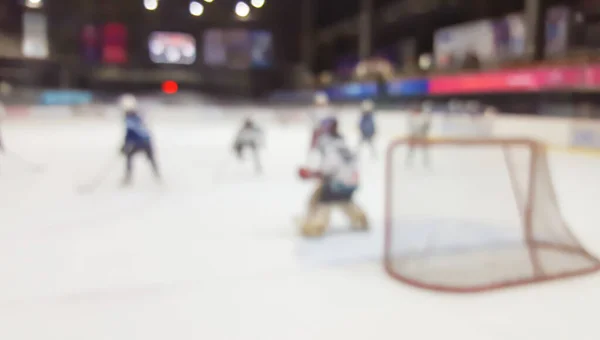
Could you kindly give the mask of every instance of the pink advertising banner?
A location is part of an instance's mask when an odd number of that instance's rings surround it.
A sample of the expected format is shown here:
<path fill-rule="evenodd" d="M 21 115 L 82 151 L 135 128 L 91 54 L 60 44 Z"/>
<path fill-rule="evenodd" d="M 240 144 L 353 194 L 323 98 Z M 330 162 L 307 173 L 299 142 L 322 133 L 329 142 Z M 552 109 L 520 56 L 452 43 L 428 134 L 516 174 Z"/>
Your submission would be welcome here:
<path fill-rule="evenodd" d="M 595 87 L 600 86 L 600 65 L 591 65 L 589 66 L 567 67 L 554 67 L 480 73 L 451 76 L 433 77 L 429 82 L 429 94 L 474 93 L 512 92 L 537 91 L 555 89 L 579 87 Z"/>
<path fill-rule="evenodd" d="M 595 66 L 590 66 L 585 68 L 584 73 L 584 81 L 585 85 L 583 86 L 592 87 L 599 87 L 600 85 L 600 65 L 593 65 Z"/>

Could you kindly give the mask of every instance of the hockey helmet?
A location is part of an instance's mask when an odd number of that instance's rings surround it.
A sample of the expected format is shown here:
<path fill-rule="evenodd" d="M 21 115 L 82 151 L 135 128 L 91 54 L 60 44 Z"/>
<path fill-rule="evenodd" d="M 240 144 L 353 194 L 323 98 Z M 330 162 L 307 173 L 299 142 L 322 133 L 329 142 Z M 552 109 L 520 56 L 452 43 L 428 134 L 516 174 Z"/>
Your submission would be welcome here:
<path fill-rule="evenodd" d="M 244 120 L 244 127 L 246 128 L 250 128 L 254 126 L 254 122 L 253 122 L 252 118 L 248 117 Z"/>
<path fill-rule="evenodd" d="M 120 108 L 126 111 L 130 111 L 133 110 L 137 108 L 137 100 L 134 95 L 130 94 L 124 94 L 120 99 Z"/>
<path fill-rule="evenodd" d="M 369 112 L 373 110 L 374 108 L 374 103 L 372 100 L 368 99 L 362 102 L 362 110 L 366 112 Z"/>
<path fill-rule="evenodd" d="M 314 97 L 314 102 L 316 105 L 323 106 L 327 105 L 329 103 L 329 99 L 326 93 L 324 92 L 317 92 Z"/>

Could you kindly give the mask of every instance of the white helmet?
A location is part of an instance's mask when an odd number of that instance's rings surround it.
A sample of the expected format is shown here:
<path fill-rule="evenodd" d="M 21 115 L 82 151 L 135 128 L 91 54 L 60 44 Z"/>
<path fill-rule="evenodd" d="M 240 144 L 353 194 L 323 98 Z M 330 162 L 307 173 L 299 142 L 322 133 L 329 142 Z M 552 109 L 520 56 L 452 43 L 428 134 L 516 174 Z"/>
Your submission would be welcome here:
<path fill-rule="evenodd" d="M 133 110 L 137 108 L 137 100 L 134 95 L 130 94 L 124 94 L 120 99 L 120 103 L 121 109 L 125 110 L 126 111 Z"/>
<path fill-rule="evenodd" d="M 368 99 L 362 102 L 362 110 L 365 111 L 372 111 L 374 108 L 374 103 L 372 100 Z"/>
<path fill-rule="evenodd" d="M 317 92 L 314 97 L 314 101 L 316 105 L 323 106 L 327 105 L 329 103 L 329 99 L 326 93 L 324 92 Z"/>

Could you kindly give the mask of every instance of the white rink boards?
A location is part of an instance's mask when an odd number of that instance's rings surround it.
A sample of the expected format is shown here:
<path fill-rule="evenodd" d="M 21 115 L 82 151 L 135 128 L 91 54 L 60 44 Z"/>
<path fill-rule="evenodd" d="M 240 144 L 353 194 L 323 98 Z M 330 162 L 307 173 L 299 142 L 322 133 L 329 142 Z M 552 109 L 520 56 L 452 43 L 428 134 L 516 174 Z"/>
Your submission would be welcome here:
<path fill-rule="evenodd" d="M 45 174 L 28 174 L 20 163 L 5 157 L 0 158 L 0 280 L 0 339 L 118 340 L 179 338 L 184 339 L 369 339 L 428 339 L 454 337 L 472 340 L 597 339 L 595 306 L 600 302 L 600 277 L 594 276 L 480 295 L 456 296 L 419 291 L 395 281 L 384 273 L 381 263 L 383 216 L 383 151 L 391 135 L 379 136 L 380 159 L 372 163 L 365 149 L 362 167 L 363 186 L 356 197 L 369 213 L 374 229 L 370 234 L 340 234 L 309 243 L 296 237 L 292 219 L 300 213 L 313 186 L 297 180 L 297 168 L 304 160 L 309 137 L 307 126 L 295 127 L 266 123 L 267 145 L 264 155 L 265 175 L 254 177 L 250 164 L 239 164 L 228 156 L 239 121 L 202 121 L 198 119 L 159 119 L 151 122 L 166 183 L 165 187 L 156 186 L 142 157 L 136 162 L 137 172 L 132 189 L 117 188 L 124 166 L 116 157 L 123 136 L 119 121 L 12 121 L 2 127 L 6 147 L 27 158 L 48 165 Z M 564 215 L 586 247 L 593 252 L 600 251 L 599 211 L 596 207 L 600 198 L 599 159 L 557 153 L 551 156 L 551 165 Z M 91 195 L 80 196 L 74 192 L 74 186 L 91 178 L 105 163 L 115 161 L 104 183 Z M 356 143 L 355 130 L 349 130 L 350 144 Z M 343 220 L 335 217 L 337 228 Z"/>

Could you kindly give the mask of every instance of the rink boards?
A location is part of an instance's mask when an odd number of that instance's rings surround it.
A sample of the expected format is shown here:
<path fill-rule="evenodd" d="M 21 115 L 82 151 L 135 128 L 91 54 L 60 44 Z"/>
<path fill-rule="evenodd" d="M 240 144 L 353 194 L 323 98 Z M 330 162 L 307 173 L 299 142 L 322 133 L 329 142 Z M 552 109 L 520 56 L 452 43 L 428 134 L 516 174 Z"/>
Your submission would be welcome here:
<path fill-rule="evenodd" d="M 575 152 L 591 155 L 600 155 L 600 120 L 580 118 L 546 117 L 510 114 L 496 116 L 488 122 L 492 136 L 499 138 L 532 138 L 543 142 L 558 151 Z M 309 123 L 305 112 L 311 109 L 300 107 L 267 107 L 261 106 L 249 107 L 188 106 L 151 105 L 143 108 L 144 113 L 156 121 L 179 121 L 184 120 L 214 122 L 233 122 L 251 115 L 260 122 L 288 125 L 300 125 Z M 95 106 L 88 108 L 74 108 L 62 106 L 21 106 L 7 108 L 8 120 L 68 120 L 73 117 L 80 120 L 117 118 L 119 114 L 116 109 L 104 106 Z M 377 114 L 378 135 L 388 137 L 406 135 L 406 126 L 407 112 L 400 110 L 379 110 Z M 471 128 L 478 123 L 470 123 L 461 118 L 465 126 L 458 124 L 448 124 L 449 116 L 442 114 L 433 114 L 433 136 L 463 135 L 464 130 Z M 337 111 L 341 126 L 345 131 L 356 131 L 359 114 L 358 108 L 348 107 L 337 107 Z"/>

